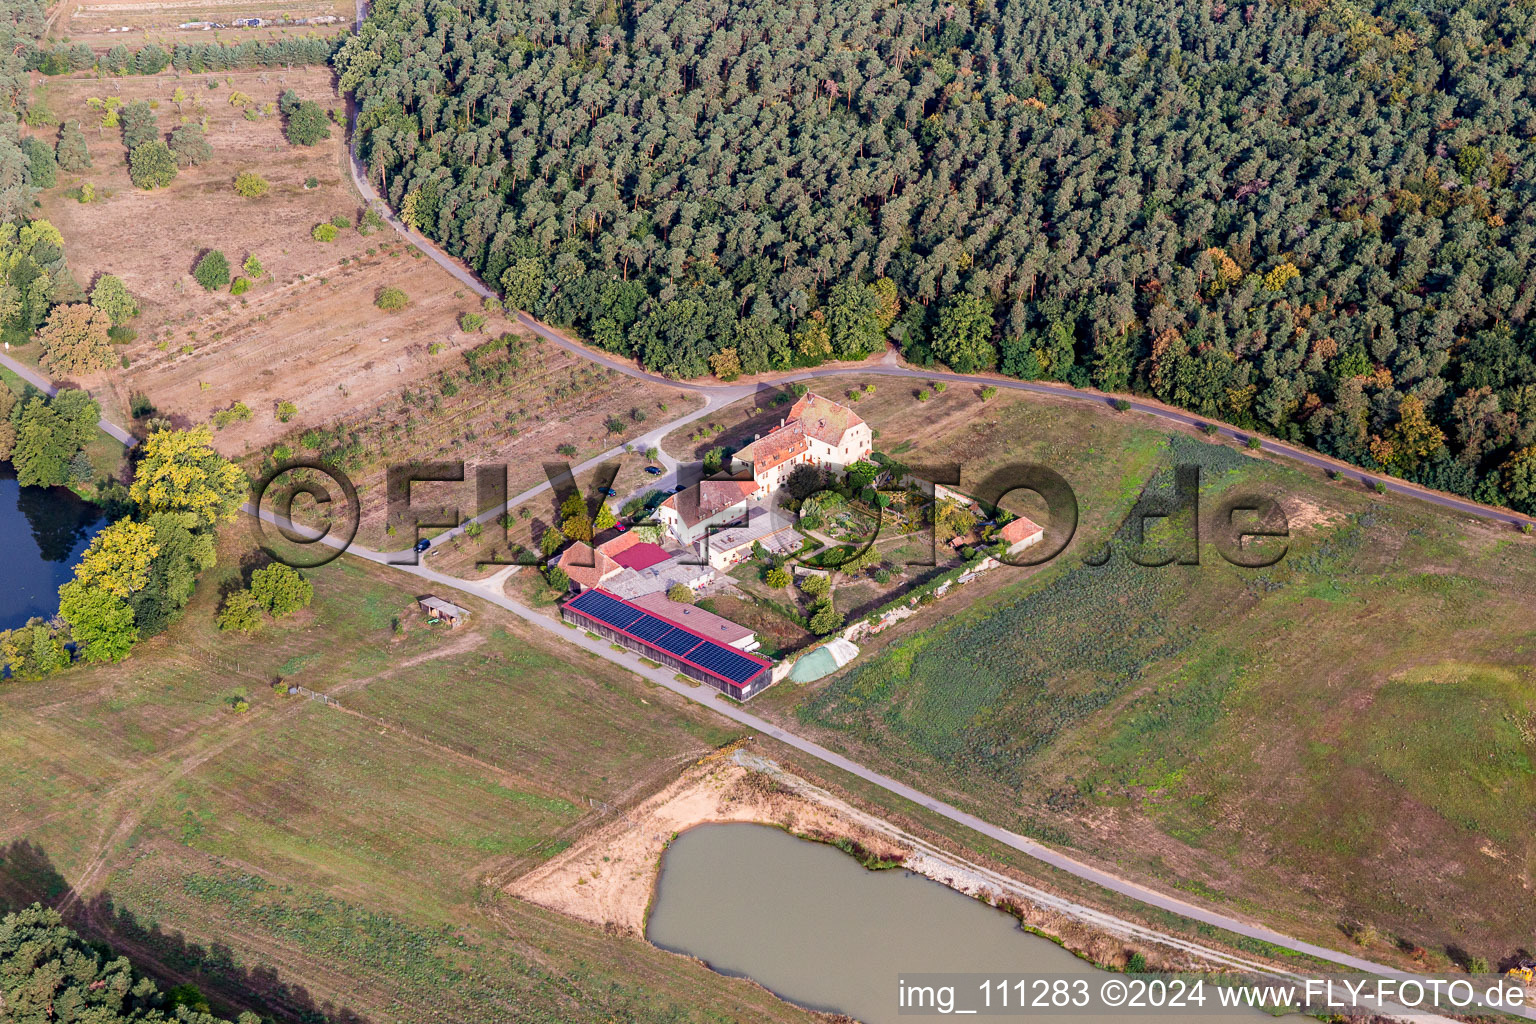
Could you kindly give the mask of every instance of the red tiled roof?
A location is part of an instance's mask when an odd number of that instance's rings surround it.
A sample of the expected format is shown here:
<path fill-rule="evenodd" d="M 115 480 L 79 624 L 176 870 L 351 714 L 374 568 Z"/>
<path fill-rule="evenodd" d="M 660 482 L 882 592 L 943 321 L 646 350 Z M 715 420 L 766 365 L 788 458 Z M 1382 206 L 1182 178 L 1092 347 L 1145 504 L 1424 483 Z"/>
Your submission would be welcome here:
<path fill-rule="evenodd" d="M 998 532 L 998 536 L 1011 546 L 1029 538 L 1043 533 L 1043 529 L 1028 518 L 1020 517 L 1004 525 Z"/>
<path fill-rule="evenodd" d="M 690 527 L 720 512 L 746 501 L 758 490 L 755 481 L 736 481 L 732 480 L 716 481 L 707 480 L 674 495 L 662 502 L 663 506 L 676 510 L 685 526 Z"/>
<path fill-rule="evenodd" d="M 762 473 L 809 451 L 809 445 L 804 433 L 797 424 L 787 424 L 754 441 L 751 447 L 752 462 L 755 473 Z"/>
<path fill-rule="evenodd" d="M 804 434 L 834 447 L 839 447 L 847 430 L 865 422 L 846 406 L 814 393 L 808 393 L 800 398 L 791 409 L 788 418 L 788 423 L 797 423 Z"/>
<path fill-rule="evenodd" d="M 595 550 L 588 543 L 578 541 L 570 545 L 561 555 L 558 563 L 570 579 L 584 589 L 595 587 L 603 580 L 618 572 L 620 567 L 608 554 L 601 550 Z"/>

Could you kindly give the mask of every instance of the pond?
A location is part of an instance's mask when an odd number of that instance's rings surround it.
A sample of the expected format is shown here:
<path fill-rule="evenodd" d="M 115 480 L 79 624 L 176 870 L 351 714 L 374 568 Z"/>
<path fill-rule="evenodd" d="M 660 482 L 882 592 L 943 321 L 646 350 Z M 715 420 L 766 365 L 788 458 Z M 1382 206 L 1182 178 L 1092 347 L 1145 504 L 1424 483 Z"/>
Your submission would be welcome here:
<path fill-rule="evenodd" d="M 106 525 L 101 509 L 66 488 L 21 487 L 10 463 L 0 463 L 0 545 L 5 553 L 0 559 L 0 630 L 24 625 L 31 616 L 50 617 L 58 610 L 58 587 L 72 577 L 74 566 L 96 532 Z"/>
<path fill-rule="evenodd" d="M 867 1024 L 905 1024 L 911 1016 L 897 1016 L 896 987 L 899 974 L 937 972 L 1100 975 L 1104 973 L 1044 938 L 1025 932 L 1014 918 L 924 877 L 900 870 L 868 871 L 839 849 L 795 838 L 778 828 L 745 824 L 699 826 L 680 835 L 666 851 L 646 934 L 658 947 L 699 957 L 720 973 L 751 978 L 785 999 L 811 1009 L 850 1015 Z M 1274 1019 L 1257 1011 L 1202 1015 L 1201 1021 L 1257 1021 Z M 1057 1020 L 1088 1024 L 1125 1018 L 1077 1014 L 1067 1017 L 1030 1015 L 1032 1021 Z"/>

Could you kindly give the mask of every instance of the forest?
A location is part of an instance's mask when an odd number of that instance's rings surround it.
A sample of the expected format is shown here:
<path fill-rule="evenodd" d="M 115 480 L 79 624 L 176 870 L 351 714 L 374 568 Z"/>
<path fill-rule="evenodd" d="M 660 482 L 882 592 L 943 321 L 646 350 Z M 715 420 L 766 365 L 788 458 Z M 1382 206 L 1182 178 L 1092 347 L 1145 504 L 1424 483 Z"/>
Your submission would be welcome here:
<path fill-rule="evenodd" d="M 1536 343 L 1532 155 L 1536 2 L 1266 0 L 1250 3 L 1113 0 L 1086 6 L 1039 0 L 783 2 L 779 0 L 568 0 L 507 4 L 473 0 L 382 0 L 334 58 L 341 84 L 359 100 L 358 147 L 370 175 L 402 217 L 469 263 L 514 304 L 671 376 L 722 376 L 866 356 L 893 339 L 913 362 L 1139 393 L 1483 501 L 1536 511 Z"/>

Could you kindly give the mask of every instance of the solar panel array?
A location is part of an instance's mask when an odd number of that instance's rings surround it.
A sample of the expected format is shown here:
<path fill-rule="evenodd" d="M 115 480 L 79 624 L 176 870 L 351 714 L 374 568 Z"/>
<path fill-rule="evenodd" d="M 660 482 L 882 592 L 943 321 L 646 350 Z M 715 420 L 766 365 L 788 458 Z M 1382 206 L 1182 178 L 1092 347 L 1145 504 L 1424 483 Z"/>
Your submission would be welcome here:
<path fill-rule="evenodd" d="M 569 606 L 598 621 L 626 632 L 644 642 L 691 662 L 739 686 L 744 684 L 764 669 L 764 665 L 729 648 L 708 640 L 596 590 L 586 590 L 569 602 Z"/>

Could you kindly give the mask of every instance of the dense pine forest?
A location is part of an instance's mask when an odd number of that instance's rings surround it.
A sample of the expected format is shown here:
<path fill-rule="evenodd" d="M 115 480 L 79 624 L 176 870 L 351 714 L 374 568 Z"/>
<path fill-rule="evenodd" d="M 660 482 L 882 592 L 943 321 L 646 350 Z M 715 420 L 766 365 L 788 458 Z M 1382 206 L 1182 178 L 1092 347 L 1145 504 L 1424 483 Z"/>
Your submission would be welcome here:
<path fill-rule="evenodd" d="M 1536 4 L 1529 0 L 1254 0 L 1116 0 L 1080 5 L 1053 0 L 628 0 L 382 0 L 335 58 L 342 84 L 359 98 L 359 151 L 373 179 L 407 220 L 469 262 L 513 303 L 672 376 L 723 376 L 867 355 L 892 338 L 917 362 L 1138 392 L 1450 490 L 1536 512 L 1536 338 L 1532 326 Z"/>

